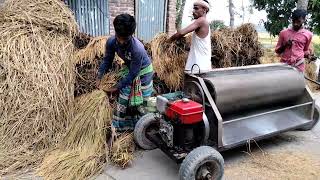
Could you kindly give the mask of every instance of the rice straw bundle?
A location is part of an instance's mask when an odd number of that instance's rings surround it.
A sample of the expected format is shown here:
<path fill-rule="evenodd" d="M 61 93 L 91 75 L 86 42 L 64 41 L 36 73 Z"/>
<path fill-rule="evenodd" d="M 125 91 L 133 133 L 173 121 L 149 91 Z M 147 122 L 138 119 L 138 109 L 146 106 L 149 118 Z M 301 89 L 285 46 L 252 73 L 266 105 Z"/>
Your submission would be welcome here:
<path fill-rule="evenodd" d="M 111 88 L 115 86 L 121 78 L 121 75 L 119 74 L 119 70 L 116 70 L 112 71 L 103 76 L 103 79 L 102 77 L 100 88 L 103 90 L 107 91 Z"/>
<path fill-rule="evenodd" d="M 77 54 L 76 63 L 79 64 L 83 63 L 84 62 L 91 62 L 96 60 L 97 59 L 102 59 L 105 54 L 105 47 L 107 40 L 110 37 L 108 36 L 99 36 L 101 37 L 97 37 L 93 38 L 85 48 L 80 50 L 79 51 Z"/>
<path fill-rule="evenodd" d="M 88 94 L 80 96 L 76 100 L 75 118 L 73 120 L 63 140 L 58 146 L 58 148 L 47 154 L 38 172 L 39 175 L 43 176 L 47 179 L 85 179 L 91 177 L 101 171 L 107 161 L 108 148 L 107 148 L 106 143 L 111 135 L 111 129 L 110 131 L 112 113 L 112 109 L 108 100 L 105 92 L 97 90 Z"/>
<path fill-rule="evenodd" d="M 251 24 L 244 24 L 239 27 L 235 29 L 222 29 L 218 31 L 214 31 L 211 35 L 212 51 L 212 68 L 220 68 L 251 65 L 259 64 L 259 60 L 263 55 L 263 51 L 262 46 L 258 40 L 258 34 L 253 25 Z"/>
<path fill-rule="evenodd" d="M 146 50 L 148 55 L 150 56 L 148 57 L 152 57 L 151 43 L 145 43 L 144 46 L 145 50 Z"/>
<path fill-rule="evenodd" d="M 258 39 L 258 34 L 253 25 L 253 24 L 248 23 L 240 26 L 236 29 L 236 32 L 241 35 L 238 36 L 240 43 L 241 41 L 241 46 L 239 46 L 240 61 L 238 61 L 238 66 L 259 64 L 259 58 L 262 57 L 264 52 L 261 44 Z"/>
<path fill-rule="evenodd" d="M 89 93 L 96 89 L 96 85 L 95 83 L 97 78 L 97 74 L 99 67 L 99 66 L 102 62 L 102 59 L 94 59 L 96 60 L 89 61 L 84 63 L 84 62 L 80 64 L 76 64 L 76 79 L 74 95 L 77 97 L 83 94 Z M 118 79 L 119 80 L 120 76 L 116 75 L 121 68 L 124 62 L 118 55 L 116 55 L 114 60 L 112 66 L 111 72 L 102 79 L 102 85 L 106 87 L 106 84 L 112 84 L 117 83 Z M 110 77 L 108 76 L 111 75 Z"/>
<path fill-rule="evenodd" d="M 91 92 L 96 89 L 96 85 L 95 83 L 97 78 L 97 74 L 99 66 L 99 64 L 103 61 L 100 59 L 99 61 L 97 58 L 97 60 L 90 62 L 83 63 L 79 64 L 76 64 L 76 76 L 75 83 L 74 96 L 77 97 Z"/>
<path fill-rule="evenodd" d="M 121 135 L 113 142 L 112 147 L 110 151 L 110 158 L 112 162 L 118 165 L 123 168 L 127 167 L 131 162 L 133 159 L 133 153 L 135 149 L 135 144 L 133 138 L 133 133 L 125 133 Z"/>
<path fill-rule="evenodd" d="M 0 175 L 6 174 L 30 166 L 35 166 L 42 158 L 47 149 L 55 145 L 61 138 L 73 114 L 74 56 L 73 35 L 77 33 L 77 25 L 71 12 L 60 0 L 50 0 L 46 1 L 36 0 L 7 0 L 0 12 L 0 65 L 1 69 L 0 92 L 0 163 Z"/>
<path fill-rule="evenodd" d="M 162 33 L 157 35 L 151 42 L 152 58 L 154 69 L 158 77 L 165 82 L 165 83 L 170 89 L 175 90 L 183 86 L 184 70 L 185 65 L 188 53 L 186 49 L 188 48 L 187 42 L 185 38 L 172 43 L 167 43 L 168 37 L 166 34 Z"/>
<path fill-rule="evenodd" d="M 1 15 L 2 21 L 9 22 L 14 21 L 20 24 L 29 25 L 33 27 L 43 27 L 50 31 L 56 31 L 60 33 L 67 34 L 70 36 L 78 35 L 78 26 L 72 13 L 62 1 L 56 0 L 47 0 L 43 1 L 37 0 L 6 0 L 3 8 L 6 12 Z"/>
<path fill-rule="evenodd" d="M 226 35 L 228 31 L 213 31 L 211 35 L 211 40 L 212 56 L 211 60 L 212 64 L 213 69 L 214 68 L 231 67 L 232 65 L 232 60 L 231 49 L 230 45 L 231 45 L 229 41 L 232 40 L 227 36 L 229 35 Z"/>
<path fill-rule="evenodd" d="M 105 55 L 105 47 L 108 36 L 100 36 L 102 37 L 97 37 L 92 39 L 85 48 L 82 49 L 77 52 L 76 76 L 75 91 L 75 93 L 74 91 L 75 97 L 79 96 L 83 94 L 89 93 L 96 89 L 96 85 L 95 83 L 97 78 L 97 74 L 99 67 L 99 66 L 102 62 L 102 60 Z M 117 71 L 121 68 L 124 63 L 124 62 L 116 53 L 113 63 L 112 67 L 113 71 Z"/>
<path fill-rule="evenodd" d="M 74 44 L 77 49 L 82 49 L 86 47 L 88 45 L 92 38 L 90 35 L 88 35 L 85 33 L 80 32 L 77 36 L 74 37 Z"/>

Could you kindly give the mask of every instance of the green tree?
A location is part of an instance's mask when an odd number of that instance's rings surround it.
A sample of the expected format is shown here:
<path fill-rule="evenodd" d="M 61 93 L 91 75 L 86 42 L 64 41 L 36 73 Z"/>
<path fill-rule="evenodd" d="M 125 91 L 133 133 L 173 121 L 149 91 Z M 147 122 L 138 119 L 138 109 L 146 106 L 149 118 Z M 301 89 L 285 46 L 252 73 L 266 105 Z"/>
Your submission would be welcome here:
<path fill-rule="evenodd" d="M 278 35 L 281 30 L 285 27 L 288 27 L 291 22 L 290 20 L 291 14 L 293 11 L 297 6 L 298 0 L 252 0 L 253 6 L 259 10 L 265 10 L 267 13 L 267 20 L 264 24 L 266 29 L 273 35 Z M 307 27 L 311 29 L 312 31 L 316 33 L 320 33 L 320 29 L 319 25 L 320 21 L 320 13 L 319 15 L 320 7 L 320 0 L 310 0 L 308 6 L 308 11 L 310 15 L 310 18 L 308 18 Z"/>
<path fill-rule="evenodd" d="M 223 21 L 221 20 L 213 20 L 210 24 L 210 29 L 212 30 L 216 30 L 221 29 L 226 27 Z"/>

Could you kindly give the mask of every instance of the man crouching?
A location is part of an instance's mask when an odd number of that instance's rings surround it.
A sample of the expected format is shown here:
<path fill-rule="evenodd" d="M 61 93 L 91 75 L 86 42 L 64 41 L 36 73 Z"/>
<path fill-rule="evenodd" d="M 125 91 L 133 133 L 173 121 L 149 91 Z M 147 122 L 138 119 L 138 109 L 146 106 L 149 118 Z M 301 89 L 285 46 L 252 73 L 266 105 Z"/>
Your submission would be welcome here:
<path fill-rule="evenodd" d="M 112 124 L 118 132 L 121 132 L 133 130 L 138 118 L 137 112 L 132 113 L 128 111 L 128 107 L 137 107 L 143 104 L 143 100 L 148 97 L 150 97 L 153 91 L 153 69 L 150 58 L 148 56 L 143 44 L 136 38 L 132 36 L 135 31 L 136 25 L 134 17 L 128 14 L 120 14 L 114 19 L 113 23 L 116 35 L 109 38 L 106 44 L 106 54 L 99 69 L 97 81 L 97 87 L 99 87 L 103 75 L 110 70 L 116 53 L 121 58 L 124 60 L 126 68 L 122 71 L 123 77 L 118 83 L 118 84 L 107 91 L 110 93 L 115 93 L 119 92 L 116 108 L 114 111 Z"/>

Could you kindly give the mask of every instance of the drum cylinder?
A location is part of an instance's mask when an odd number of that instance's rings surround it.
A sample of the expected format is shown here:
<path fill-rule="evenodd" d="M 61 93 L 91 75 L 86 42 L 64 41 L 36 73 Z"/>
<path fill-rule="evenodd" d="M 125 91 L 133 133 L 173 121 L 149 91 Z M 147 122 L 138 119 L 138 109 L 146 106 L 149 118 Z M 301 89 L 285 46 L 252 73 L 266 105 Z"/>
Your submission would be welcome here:
<path fill-rule="evenodd" d="M 253 108 L 263 105 L 281 103 L 279 102 L 291 101 L 300 97 L 304 93 L 305 86 L 303 74 L 291 68 L 284 69 L 280 69 L 264 71 L 250 71 L 243 73 L 239 72 L 239 73 L 234 72 L 230 73 L 222 73 L 215 75 L 204 77 L 205 82 L 209 88 L 219 110 L 223 114 Z"/>

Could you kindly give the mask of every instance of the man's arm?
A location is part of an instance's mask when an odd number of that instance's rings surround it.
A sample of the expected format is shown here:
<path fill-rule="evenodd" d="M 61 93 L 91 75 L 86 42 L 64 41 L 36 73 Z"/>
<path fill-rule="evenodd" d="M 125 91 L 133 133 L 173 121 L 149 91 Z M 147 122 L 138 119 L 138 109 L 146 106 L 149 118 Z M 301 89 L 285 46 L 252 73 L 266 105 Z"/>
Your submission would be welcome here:
<path fill-rule="evenodd" d="M 144 57 L 142 52 L 136 52 L 135 54 L 134 52 L 130 65 L 130 67 L 128 75 L 119 82 L 116 87 L 117 87 L 118 91 L 119 90 L 131 84 L 136 77 L 138 76 L 141 69 L 142 63 Z"/>
<path fill-rule="evenodd" d="M 191 24 L 185 28 L 177 31 L 174 35 L 169 38 L 169 41 L 173 41 L 178 39 L 193 31 L 194 31 L 203 25 L 205 19 L 201 17 L 202 18 L 197 19 Z"/>
<path fill-rule="evenodd" d="M 112 43 L 112 38 L 109 38 L 106 44 L 106 50 L 105 55 L 101 64 L 99 68 L 98 75 L 97 79 L 101 80 L 104 74 L 110 70 L 111 66 L 113 60 L 115 55 L 115 51 Z"/>

